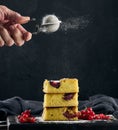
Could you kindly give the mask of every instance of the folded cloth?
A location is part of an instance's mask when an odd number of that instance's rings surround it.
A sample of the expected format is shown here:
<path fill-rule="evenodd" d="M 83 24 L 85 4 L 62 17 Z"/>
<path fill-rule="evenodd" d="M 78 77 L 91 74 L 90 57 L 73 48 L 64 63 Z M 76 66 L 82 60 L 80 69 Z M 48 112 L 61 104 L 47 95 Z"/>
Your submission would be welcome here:
<path fill-rule="evenodd" d="M 39 115 L 39 117 L 42 113 L 43 107 L 43 102 L 41 101 L 25 100 L 20 97 L 14 97 L 1 101 L 0 102 L 0 120 L 5 120 L 7 116 L 12 115 L 17 115 L 22 114 L 20 113 L 28 109 L 31 109 L 31 114 L 35 115 Z M 114 117 L 118 118 L 118 99 L 105 95 L 101 94 L 97 94 L 97 95 L 92 96 L 87 100 L 79 100 L 79 110 L 85 109 L 87 107 L 92 107 L 92 108 L 95 112 L 96 113 L 112 114 Z"/>
<path fill-rule="evenodd" d="M 88 100 L 80 101 L 79 102 L 79 109 L 81 110 L 86 108 L 87 107 L 92 107 L 92 108 L 95 112 L 96 113 L 113 114 L 112 115 L 118 119 L 118 99 L 116 98 L 111 97 L 106 95 L 100 94 L 95 95 L 90 97 L 89 98 Z"/>
<path fill-rule="evenodd" d="M 14 97 L 1 101 L 0 102 L 0 120 L 5 120 L 7 116 L 13 115 L 17 115 L 22 114 L 20 113 L 28 109 L 31 109 L 31 114 L 36 115 L 40 115 L 42 112 L 43 105 L 42 101 L 41 101 L 25 100 L 20 97 Z"/>

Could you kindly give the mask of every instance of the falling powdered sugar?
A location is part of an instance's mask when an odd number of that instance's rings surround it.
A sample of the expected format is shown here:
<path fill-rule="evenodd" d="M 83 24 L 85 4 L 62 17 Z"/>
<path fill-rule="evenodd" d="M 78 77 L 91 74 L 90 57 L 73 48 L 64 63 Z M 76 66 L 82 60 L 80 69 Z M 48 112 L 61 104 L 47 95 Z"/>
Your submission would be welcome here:
<path fill-rule="evenodd" d="M 89 20 L 87 16 L 82 16 L 75 18 L 76 17 L 69 18 L 62 22 L 61 25 L 60 29 L 61 31 L 65 31 L 74 30 L 83 29 L 87 27 L 90 21 Z"/>

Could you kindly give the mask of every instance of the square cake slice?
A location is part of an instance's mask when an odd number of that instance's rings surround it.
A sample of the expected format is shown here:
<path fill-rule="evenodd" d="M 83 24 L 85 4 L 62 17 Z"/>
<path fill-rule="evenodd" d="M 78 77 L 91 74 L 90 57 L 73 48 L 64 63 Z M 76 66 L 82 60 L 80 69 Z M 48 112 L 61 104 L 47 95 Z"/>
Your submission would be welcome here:
<path fill-rule="evenodd" d="M 56 94 L 44 94 L 44 105 L 43 103 L 44 107 L 58 107 L 73 106 L 78 106 L 78 93 L 68 93 L 62 94 L 64 93 L 60 93 Z"/>
<path fill-rule="evenodd" d="M 45 121 L 66 121 L 71 120 L 74 121 L 79 119 L 77 117 L 76 114 L 78 111 L 78 107 L 63 107 L 55 108 L 51 108 L 45 107 L 47 108 L 44 108 L 42 115 L 42 119 Z"/>
<path fill-rule="evenodd" d="M 43 84 L 43 92 L 46 93 L 75 93 L 79 92 L 79 90 L 78 79 L 74 78 L 62 78 L 64 79 L 56 80 L 48 80 L 46 79 Z"/>

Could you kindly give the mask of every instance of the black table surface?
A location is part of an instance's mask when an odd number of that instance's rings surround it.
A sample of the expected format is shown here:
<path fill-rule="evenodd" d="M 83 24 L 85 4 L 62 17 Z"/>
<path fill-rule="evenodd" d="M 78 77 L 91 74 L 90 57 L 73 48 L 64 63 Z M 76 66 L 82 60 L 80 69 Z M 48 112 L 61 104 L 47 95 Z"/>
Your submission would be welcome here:
<path fill-rule="evenodd" d="M 72 130 L 118 130 L 118 120 L 102 121 L 104 120 L 94 121 L 96 120 L 92 121 L 82 121 L 84 120 L 78 121 L 40 121 L 40 120 L 36 123 L 19 123 L 16 121 L 16 117 L 10 116 L 12 117 L 8 117 L 7 122 L 7 130 L 37 130 L 41 129 L 50 130 L 67 130 L 65 129 Z"/>

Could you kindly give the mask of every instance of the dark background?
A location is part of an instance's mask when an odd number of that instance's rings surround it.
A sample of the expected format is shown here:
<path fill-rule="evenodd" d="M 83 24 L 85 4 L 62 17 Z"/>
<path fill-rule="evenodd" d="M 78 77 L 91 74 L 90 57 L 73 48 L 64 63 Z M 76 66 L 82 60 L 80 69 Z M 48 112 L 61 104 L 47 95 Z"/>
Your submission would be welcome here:
<path fill-rule="evenodd" d="M 31 17 L 35 17 L 40 20 L 44 15 L 49 14 L 55 14 L 60 18 L 62 22 L 67 19 L 74 17 L 74 18 L 78 18 L 87 16 L 89 22 L 86 27 L 75 30 L 62 31 L 60 30 L 54 33 L 50 34 L 40 34 L 36 36 L 33 36 L 32 40 L 27 43 L 21 47 L 14 46 L 10 47 L 4 47 L 0 48 L 0 99 L 4 99 L 9 98 L 15 96 L 19 96 L 26 99 L 37 100 L 43 100 L 42 86 L 44 79 L 58 79 L 66 77 L 74 77 L 79 79 L 80 90 L 79 94 L 81 99 L 86 99 L 90 96 L 97 94 L 104 94 L 118 98 L 118 57 L 117 59 L 118 53 L 118 0 L 0 0 L 1 4 L 5 5 L 11 9 L 17 11 L 23 15 L 27 15 Z M 29 24 L 23 25 L 29 30 L 33 27 Z"/>

